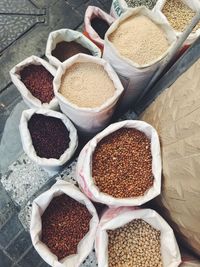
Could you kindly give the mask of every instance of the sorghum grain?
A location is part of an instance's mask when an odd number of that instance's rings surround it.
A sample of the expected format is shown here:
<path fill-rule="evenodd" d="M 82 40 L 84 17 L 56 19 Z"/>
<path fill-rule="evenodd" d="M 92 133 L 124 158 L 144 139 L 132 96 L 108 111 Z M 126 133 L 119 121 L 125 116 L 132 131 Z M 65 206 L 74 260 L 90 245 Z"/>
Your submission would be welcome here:
<path fill-rule="evenodd" d="M 40 114 L 34 114 L 30 119 L 28 122 L 28 129 L 29 129 L 32 140 L 33 145 L 37 155 L 40 157 L 49 158 L 54 158 L 59 159 L 60 157 L 65 151 L 69 146 L 70 139 L 69 138 L 69 132 L 64 124 L 61 119 Z"/>
<path fill-rule="evenodd" d="M 92 54 L 88 49 L 84 47 L 80 44 L 74 41 L 70 42 L 63 41 L 58 43 L 57 44 L 55 48 L 52 52 L 52 55 L 58 59 L 62 62 L 71 57 L 79 53 L 83 53 L 85 54 L 92 55 Z"/>
<path fill-rule="evenodd" d="M 191 21 L 194 16 L 195 16 L 195 12 L 192 10 L 180 0 L 167 0 L 162 10 L 162 11 L 167 18 L 169 22 L 174 29 L 178 31 L 184 31 L 186 27 Z M 200 28 L 200 24 L 199 22 L 193 30 L 193 32 Z"/>
<path fill-rule="evenodd" d="M 109 26 L 109 24 L 104 20 L 100 18 L 96 17 L 91 20 L 91 24 L 92 28 L 96 31 L 101 38 L 104 39 L 106 31 L 108 30 Z"/>
<path fill-rule="evenodd" d="M 62 78 L 61 85 L 59 92 L 69 101 L 75 104 L 80 107 L 84 107 L 93 108 L 101 106 L 106 100 L 110 98 L 114 95 L 115 89 L 113 82 L 110 78 L 107 73 L 101 65 L 95 63 L 87 62 L 79 62 L 81 63 L 76 63 L 67 69 L 65 73 Z"/>
<path fill-rule="evenodd" d="M 147 64 L 159 58 L 162 54 L 166 52 L 169 46 L 168 41 L 164 32 L 160 27 L 147 17 L 142 15 L 138 15 L 140 16 L 130 17 L 123 21 L 113 33 L 109 37 L 110 41 L 121 55 L 122 56 L 133 61 L 134 62 L 143 65 Z"/>
<path fill-rule="evenodd" d="M 118 228 L 114 230 L 109 230 L 108 233 L 109 240 L 108 241 L 108 255 L 109 267 L 163 267 L 161 256 L 160 231 L 155 229 L 145 221 L 141 219 L 136 219 L 122 227 Z"/>
<path fill-rule="evenodd" d="M 150 146 L 150 142 L 144 133 L 135 129 L 122 128 L 103 138 L 98 144 L 93 154 L 92 161 L 92 176 L 96 185 L 100 191 L 117 198 L 124 198 L 142 196 L 153 184 L 152 163 L 152 159 Z"/>
<path fill-rule="evenodd" d="M 54 96 L 53 87 L 53 78 L 54 78 L 51 74 L 44 66 L 40 65 L 35 65 L 31 64 L 23 68 L 20 72 L 21 80 L 34 97 L 38 98 L 42 103 L 48 103 L 52 100 Z"/>
<path fill-rule="evenodd" d="M 125 0 L 128 6 L 128 7 L 132 7 L 132 8 L 141 6 L 145 6 L 150 9 L 153 9 L 156 4 L 157 0 Z"/>
<path fill-rule="evenodd" d="M 86 234 L 89 230 L 89 224 L 92 217 L 86 207 L 82 204 L 64 194 L 53 198 L 49 205 L 45 211 L 42 216 L 42 235 L 41 239 L 49 248 L 58 258 L 60 260 L 65 257 L 77 253 L 77 246 L 80 241 Z"/>

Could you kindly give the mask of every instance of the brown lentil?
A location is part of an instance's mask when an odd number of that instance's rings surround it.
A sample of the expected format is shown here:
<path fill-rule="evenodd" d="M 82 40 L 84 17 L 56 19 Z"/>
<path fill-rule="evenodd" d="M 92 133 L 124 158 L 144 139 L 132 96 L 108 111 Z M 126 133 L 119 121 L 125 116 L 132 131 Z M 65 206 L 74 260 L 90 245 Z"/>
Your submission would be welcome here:
<path fill-rule="evenodd" d="M 150 142 L 144 133 L 135 129 L 122 128 L 103 138 L 98 144 L 93 154 L 92 161 L 92 176 L 96 185 L 100 191 L 117 198 L 124 198 L 142 196 L 153 184 L 152 163 L 152 159 L 150 146 Z"/>
<path fill-rule="evenodd" d="M 109 230 L 108 233 L 109 240 L 108 243 L 108 255 L 109 267 L 163 267 L 161 256 L 160 231 L 156 230 L 150 225 L 142 219 L 136 219 L 122 227 L 118 228 L 114 230 Z"/>
<path fill-rule="evenodd" d="M 153 9 L 156 4 L 157 0 L 125 0 L 128 6 L 128 7 L 135 8 L 133 7 L 145 6 L 150 9 Z"/>
<path fill-rule="evenodd" d="M 62 62 L 71 57 L 79 53 L 83 53 L 85 54 L 92 55 L 92 54 L 88 49 L 84 47 L 80 44 L 76 42 L 73 41 L 69 42 L 64 41 L 57 43 L 55 48 L 52 52 L 52 56 L 56 57 L 58 59 Z"/>
<path fill-rule="evenodd" d="M 38 98 L 42 103 L 48 103 L 52 100 L 54 96 L 53 87 L 53 79 L 54 77 L 52 75 L 44 66 L 31 64 L 23 68 L 20 72 L 21 80 L 34 97 Z"/>
<path fill-rule="evenodd" d="M 62 78 L 61 85 L 59 91 L 66 99 L 80 107 L 84 107 L 93 108 L 101 106 L 106 100 L 110 98 L 114 95 L 115 89 L 113 82 L 110 78 L 107 73 L 101 65 L 95 63 L 87 62 L 74 63 L 70 68 L 68 68 Z"/>
<path fill-rule="evenodd" d="M 167 0 L 162 10 L 162 11 L 167 18 L 172 27 L 176 30 L 181 32 L 185 30 L 186 26 L 190 23 L 192 19 L 195 15 L 196 13 L 180 0 Z M 193 30 L 193 32 L 200 28 L 200 21 Z"/>
<path fill-rule="evenodd" d="M 65 257 L 77 253 L 77 247 L 79 243 L 83 238 L 89 230 L 89 224 L 92 217 L 86 207 L 82 204 L 64 194 L 53 198 L 49 205 L 45 211 L 42 216 L 42 234 L 41 241 L 47 245 L 53 254 L 55 254 L 58 258 L 60 260 Z"/>
<path fill-rule="evenodd" d="M 70 139 L 69 136 L 69 132 L 68 130 L 62 121 L 63 120 L 53 117 L 47 116 L 40 114 L 33 114 L 33 115 L 28 122 L 28 129 L 29 129 L 32 140 L 33 146 L 38 156 L 43 158 L 54 158 L 59 159 L 60 157 L 65 151 L 69 146 Z"/>
<path fill-rule="evenodd" d="M 122 22 L 118 27 L 109 37 L 110 41 L 121 55 L 122 56 L 131 60 L 141 65 L 147 64 L 159 58 L 162 54 L 166 52 L 169 46 L 166 36 L 164 32 L 160 27 L 147 17 L 142 15 L 138 15 L 140 16 L 130 17 Z"/>

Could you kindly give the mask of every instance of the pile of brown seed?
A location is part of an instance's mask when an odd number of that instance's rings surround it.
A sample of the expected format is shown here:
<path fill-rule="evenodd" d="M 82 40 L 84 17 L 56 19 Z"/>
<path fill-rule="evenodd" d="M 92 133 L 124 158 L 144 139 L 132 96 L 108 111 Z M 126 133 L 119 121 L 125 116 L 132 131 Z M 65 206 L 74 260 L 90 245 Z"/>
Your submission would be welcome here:
<path fill-rule="evenodd" d="M 92 176 L 99 190 L 112 196 L 118 198 L 124 198 L 142 196 L 153 184 L 154 178 L 152 172 L 152 159 L 150 145 L 150 141 L 143 132 L 129 128 L 123 128 L 118 130 L 102 139 L 98 144 L 93 154 L 92 163 Z"/>
<path fill-rule="evenodd" d="M 195 12 L 188 7 L 188 6 L 184 4 L 182 0 L 167 0 L 162 10 L 162 11 L 167 18 L 172 27 L 176 30 L 181 32 L 185 30 L 186 26 L 190 23 L 192 19 L 195 15 Z M 200 28 L 200 23 L 198 23 L 196 27 L 193 30 L 193 32 Z"/>
<path fill-rule="evenodd" d="M 122 227 L 118 228 L 114 230 L 109 230 L 108 233 L 109 240 L 108 245 L 108 257 L 109 267 L 163 267 L 161 256 L 160 231 L 155 229 L 145 221 L 141 219 L 136 219 Z"/>

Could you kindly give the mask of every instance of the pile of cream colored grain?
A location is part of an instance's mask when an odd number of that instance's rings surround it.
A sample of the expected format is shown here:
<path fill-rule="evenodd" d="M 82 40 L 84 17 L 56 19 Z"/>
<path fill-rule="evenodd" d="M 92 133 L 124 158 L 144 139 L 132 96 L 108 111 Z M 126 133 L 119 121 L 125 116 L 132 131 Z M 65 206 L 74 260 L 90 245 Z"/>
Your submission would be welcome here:
<path fill-rule="evenodd" d="M 144 65 L 150 63 L 155 60 L 159 58 L 164 53 L 165 53 L 169 46 L 166 36 L 163 30 L 150 19 L 142 15 L 140 15 L 133 17 L 129 18 L 123 21 L 113 33 L 109 36 L 109 40 L 123 57 L 127 58 L 140 65 Z"/>
<path fill-rule="evenodd" d="M 80 107 L 89 108 L 94 108 L 99 107 L 115 94 L 115 90 L 114 83 L 110 78 L 107 73 L 101 65 L 95 63 L 87 62 L 79 62 L 81 63 L 76 63 L 67 69 L 65 73 L 62 77 L 61 85 L 59 91 L 68 101 Z"/>

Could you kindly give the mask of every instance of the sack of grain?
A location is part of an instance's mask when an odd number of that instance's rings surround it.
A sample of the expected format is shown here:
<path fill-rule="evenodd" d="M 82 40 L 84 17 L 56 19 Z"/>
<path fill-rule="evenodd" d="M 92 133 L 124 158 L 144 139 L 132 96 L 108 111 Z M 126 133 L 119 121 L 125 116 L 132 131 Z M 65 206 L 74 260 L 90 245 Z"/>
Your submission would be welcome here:
<path fill-rule="evenodd" d="M 107 210 L 101 218 L 97 231 L 95 242 L 95 248 L 99 267 L 131 266 L 149 266 L 178 267 L 181 262 L 180 252 L 172 229 L 160 215 L 153 210 L 149 209 L 136 209 L 132 207 L 121 207 L 119 208 L 112 208 Z"/>
<path fill-rule="evenodd" d="M 200 256 L 200 228 L 199 224 L 200 220 L 200 181 L 199 177 L 200 169 L 200 109 L 199 86 L 200 82 L 199 78 L 200 60 L 199 60 L 180 77 L 176 81 L 172 86 L 164 91 L 145 111 L 141 118 L 152 125 L 157 129 L 161 141 L 163 172 L 162 195 L 158 197 L 156 202 L 159 206 L 159 212 L 170 224 L 183 244 L 191 249 Z"/>
<path fill-rule="evenodd" d="M 105 12 L 101 9 L 95 6 L 88 6 L 88 8 L 86 10 L 84 20 L 84 29 L 85 27 L 84 35 L 85 35 L 90 39 L 99 47 L 102 49 L 103 49 L 104 45 L 104 37 L 106 32 L 109 27 L 114 21 L 115 19 L 111 16 Z"/>
<path fill-rule="evenodd" d="M 81 132 L 90 134 L 98 132 L 107 125 L 116 107 L 119 98 L 123 91 L 123 88 L 117 75 L 110 65 L 104 60 L 96 57 L 92 57 L 87 55 L 79 54 L 60 65 L 54 80 L 54 92 L 60 105 L 61 109 L 75 124 Z"/>
<path fill-rule="evenodd" d="M 43 193 L 33 201 L 30 231 L 32 242 L 34 247 L 41 257 L 52 267 L 77 267 L 83 262 L 92 250 L 95 238 L 96 230 L 99 222 L 95 207 L 93 205 L 87 197 L 75 186 L 69 183 L 63 181 L 59 181 L 47 191 Z"/>
<path fill-rule="evenodd" d="M 53 90 L 53 79 L 56 73 L 56 69 L 44 60 L 36 56 L 32 56 L 27 58 L 17 65 L 10 70 L 10 76 L 12 81 L 19 91 L 25 103 L 31 108 L 44 108 L 56 110 L 59 108 L 57 99 L 55 98 Z"/>
<path fill-rule="evenodd" d="M 173 47 L 176 41 L 176 37 L 174 32 L 167 23 L 164 22 L 163 17 L 160 12 L 153 12 L 143 7 L 130 10 L 125 13 L 111 25 L 105 36 L 105 41 L 103 58 L 109 62 L 118 74 L 124 87 L 124 94 L 121 103 L 121 108 L 126 109 L 137 100 L 142 91 L 143 91 L 154 74 L 164 59 Z"/>
<path fill-rule="evenodd" d="M 92 42 L 81 33 L 80 32 L 69 29 L 59 29 L 61 30 L 57 30 L 50 33 L 47 41 L 46 50 L 46 56 L 49 60 L 50 63 L 57 68 L 58 68 L 60 64 L 69 58 L 79 53 L 83 53 L 95 56 L 100 58 L 101 56 L 101 52 L 99 48 Z"/>
<path fill-rule="evenodd" d="M 145 6 L 151 10 L 152 9 L 155 7 L 157 0 L 113 0 L 112 3 L 110 12 L 111 16 L 115 17 L 116 18 L 120 17 L 122 13 L 126 12 L 128 9 L 129 8 L 133 8 L 141 6 Z"/>
<path fill-rule="evenodd" d="M 30 109 L 22 112 L 19 128 L 23 147 L 24 151 L 29 157 L 33 161 L 48 172 L 53 173 L 58 172 L 67 161 L 71 158 L 75 151 L 78 145 L 78 141 L 77 132 L 75 128 L 69 119 L 62 113 L 45 109 L 33 110 L 35 109 Z"/>
<path fill-rule="evenodd" d="M 160 194 L 161 186 L 161 162 L 159 138 L 156 131 L 152 126 L 141 121 L 128 120 L 112 124 L 105 129 L 88 142 L 82 150 L 79 156 L 77 165 L 76 174 L 77 180 L 83 191 L 91 200 L 105 204 L 109 206 L 134 206 L 141 205 Z"/>
<path fill-rule="evenodd" d="M 154 10 L 157 11 L 161 11 L 163 15 L 163 20 L 164 18 L 165 22 L 172 26 L 176 32 L 177 37 L 180 37 L 182 33 L 195 15 L 197 13 L 200 11 L 200 1 L 198 0 L 175 0 L 177 1 L 171 0 L 158 0 L 155 6 Z M 197 24 L 197 25 L 190 34 L 186 40 L 184 44 L 184 46 L 188 47 L 190 45 L 200 36 L 200 23 Z"/>

